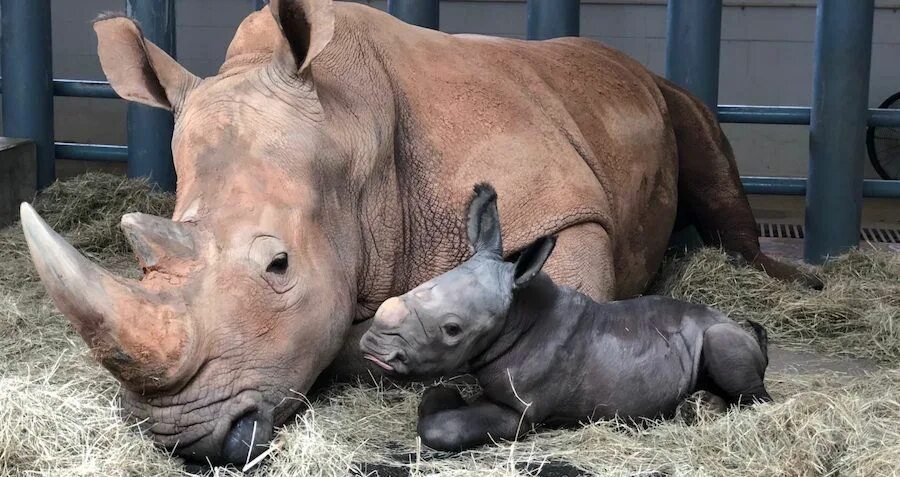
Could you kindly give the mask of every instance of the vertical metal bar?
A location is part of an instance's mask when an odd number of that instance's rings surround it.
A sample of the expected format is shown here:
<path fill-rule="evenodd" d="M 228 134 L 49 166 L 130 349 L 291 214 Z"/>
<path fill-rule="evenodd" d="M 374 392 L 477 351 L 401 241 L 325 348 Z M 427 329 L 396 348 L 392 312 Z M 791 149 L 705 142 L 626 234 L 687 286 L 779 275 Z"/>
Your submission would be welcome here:
<path fill-rule="evenodd" d="M 1 0 L 0 11 L 2 15 L 2 59 L 3 97 L 2 115 L 5 136 L 31 139 L 36 143 L 37 163 L 37 187 L 41 189 L 49 185 L 55 178 L 54 132 L 53 121 L 53 98 L 50 0 Z"/>
<path fill-rule="evenodd" d="M 261 9 L 268 4 L 268 0 L 254 0 L 255 11 L 256 10 L 257 11 Z"/>
<path fill-rule="evenodd" d="M 129 152 L 128 173 L 129 177 L 148 177 L 151 183 L 166 191 L 175 191 L 176 181 L 171 149 L 174 120 L 170 112 L 132 103 L 128 107 L 128 120 L 127 131 Z M 126 10 L 128 15 L 138 21 L 146 38 L 174 57 L 175 53 L 175 7 L 174 0 L 126 0 Z"/>
<path fill-rule="evenodd" d="M 560 37 L 579 36 L 580 32 L 580 0 L 527 0 L 527 40 L 541 40 Z"/>
<path fill-rule="evenodd" d="M 715 113 L 717 107 L 721 32 L 722 0 L 669 0 L 668 7 L 666 63 L 666 78 L 690 91 L 699 98 Z"/>
<path fill-rule="evenodd" d="M 697 96 L 715 113 L 717 109 L 721 27 L 722 0 L 669 0 L 667 11 L 666 77 Z M 696 228 L 691 226 L 673 235 L 670 239 L 670 247 L 693 249 L 702 246 L 703 242 Z"/>
<path fill-rule="evenodd" d="M 389 13 L 403 21 L 411 24 L 430 29 L 439 30 L 439 16 L 440 4 L 439 0 L 388 0 L 387 4 Z"/>
<path fill-rule="evenodd" d="M 807 262 L 818 263 L 858 246 L 863 192 L 863 157 L 871 59 L 874 0 L 819 0 L 817 8 L 813 92 L 811 110 L 809 175 L 806 199 L 806 222 L 807 232 L 804 245 L 804 257 Z"/>

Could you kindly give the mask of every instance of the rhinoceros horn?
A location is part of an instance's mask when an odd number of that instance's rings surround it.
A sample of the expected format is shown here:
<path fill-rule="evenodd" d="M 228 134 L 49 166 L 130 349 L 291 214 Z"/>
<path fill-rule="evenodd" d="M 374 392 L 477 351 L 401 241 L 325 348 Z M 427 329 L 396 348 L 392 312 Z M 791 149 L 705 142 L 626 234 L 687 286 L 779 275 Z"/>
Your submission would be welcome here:
<path fill-rule="evenodd" d="M 23 203 L 20 210 L 22 226 L 32 259 L 46 290 L 62 313 L 70 320 L 76 330 L 89 346 L 97 360 L 128 388 L 138 392 L 170 385 L 183 367 L 191 338 L 183 302 L 170 295 L 149 292 L 140 283 L 113 275 L 84 257 L 46 224 L 29 204 Z"/>
<path fill-rule="evenodd" d="M 196 259 L 196 250 L 193 233 L 188 225 L 157 216 L 140 213 L 131 213 L 123 216 L 120 225 L 136 256 L 145 270 L 162 268 L 167 260 L 174 260 L 181 263 Z"/>

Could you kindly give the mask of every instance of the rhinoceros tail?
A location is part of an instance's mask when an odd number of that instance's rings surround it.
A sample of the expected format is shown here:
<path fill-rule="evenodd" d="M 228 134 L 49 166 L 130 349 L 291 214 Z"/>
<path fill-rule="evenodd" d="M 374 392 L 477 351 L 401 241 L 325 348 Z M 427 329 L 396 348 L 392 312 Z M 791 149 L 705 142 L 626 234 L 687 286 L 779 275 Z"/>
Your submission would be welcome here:
<path fill-rule="evenodd" d="M 757 322 L 747 319 L 746 321 L 752 329 L 753 332 L 758 342 L 763 355 L 765 358 L 767 366 L 768 364 L 768 338 L 766 329 L 762 325 Z"/>

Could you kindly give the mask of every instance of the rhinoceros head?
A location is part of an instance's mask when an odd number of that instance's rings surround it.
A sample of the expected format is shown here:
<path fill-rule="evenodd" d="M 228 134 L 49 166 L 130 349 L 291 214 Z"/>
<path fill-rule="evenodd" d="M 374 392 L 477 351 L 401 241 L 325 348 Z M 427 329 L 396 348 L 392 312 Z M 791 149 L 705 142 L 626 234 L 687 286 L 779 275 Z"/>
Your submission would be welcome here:
<path fill-rule="evenodd" d="M 34 262 L 46 289 L 103 365 L 123 384 L 122 403 L 126 413 L 135 416 L 158 443 L 188 458 L 242 464 L 257 455 L 272 438 L 273 429 L 295 414 L 312 382 L 336 356 L 349 329 L 355 309 L 360 232 L 354 216 L 357 198 L 349 190 L 345 143 L 335 138 L 309 66 L 333 37 L 334 18 L 331 0 L 272 0 L 270 10 L 251 14 L 232 44 L 229 56 L 243 56 L 240 64 L 201 81 L 143 36 L 137 24 L 125 17 L 106 16 L 94 23 L 102 66 L 113 87 L 123 98 L 175 112 L 176 126 L 172 144 L 178 178 L 177 204 L 173 219 L 134 214 L 124 216 L 121 223 L 145 271 L 142 280 L 123 279 L 91 263 L 56 234 L 27 204 L 22 207 L 22 223 Z"/>

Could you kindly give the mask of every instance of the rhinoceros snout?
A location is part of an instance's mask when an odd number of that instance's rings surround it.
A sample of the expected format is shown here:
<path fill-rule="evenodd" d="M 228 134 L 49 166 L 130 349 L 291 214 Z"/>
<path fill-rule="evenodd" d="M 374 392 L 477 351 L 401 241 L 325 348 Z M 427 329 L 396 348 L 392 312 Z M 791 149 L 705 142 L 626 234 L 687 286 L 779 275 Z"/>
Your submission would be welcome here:
<path fill-rule="evenodd" d="M 401 298 L 393 297 L 382 303 L 375 315 L 372 323 L 383 329 L 390 329 L 398 327 L 402 324 L 404 320 L 409 314 L 409 310 Z"/>
<path fill-rule="evenodd" d="M 230 463 L 240 468 L 264 452 L 272 438 L 274 430 L 272 423 L 258 412 L 254 410 L 246 413 L 234 422 L 224 441 L 221 456 L 223 463 Z"/>

